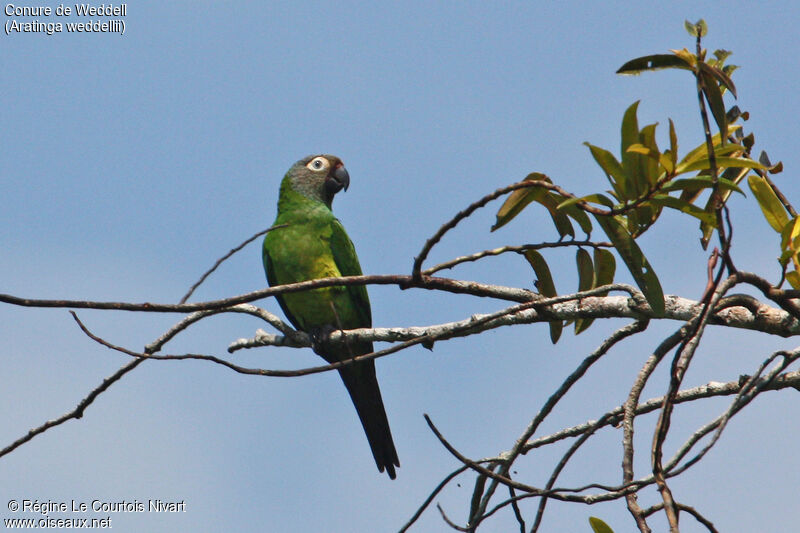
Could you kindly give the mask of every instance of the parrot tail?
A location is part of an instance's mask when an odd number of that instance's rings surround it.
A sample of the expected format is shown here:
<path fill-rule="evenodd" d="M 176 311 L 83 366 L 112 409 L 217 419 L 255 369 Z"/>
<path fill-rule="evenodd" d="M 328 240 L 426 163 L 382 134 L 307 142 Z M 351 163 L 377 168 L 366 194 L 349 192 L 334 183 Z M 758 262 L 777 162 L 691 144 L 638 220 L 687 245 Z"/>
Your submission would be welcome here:
<path fill-rule="evenodd" d="M 338 369 L 340 374 L 358 414 L 380 473 L 386 471 L 391 480 L 396 478 L 395 468 L 400 466 L 376 376 L 374 361 L 370 360 Z"/>

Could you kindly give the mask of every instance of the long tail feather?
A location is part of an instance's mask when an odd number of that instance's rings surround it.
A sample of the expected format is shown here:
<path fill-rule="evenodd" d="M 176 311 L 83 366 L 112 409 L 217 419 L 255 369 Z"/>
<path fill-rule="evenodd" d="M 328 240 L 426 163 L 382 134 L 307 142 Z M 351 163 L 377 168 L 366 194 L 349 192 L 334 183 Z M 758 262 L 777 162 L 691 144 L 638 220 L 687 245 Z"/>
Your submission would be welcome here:
<path fill-rule="evenodd" d="M 341 368 L 339 372 L 358 414 L 370 446 L 378 468 L 380 472 L 386 471 L 391 479 L 396 479 L 395 468 L 400 466 L 398 458 L 381 395 L 373 361 L 366 361 L 359 364 Z"/>

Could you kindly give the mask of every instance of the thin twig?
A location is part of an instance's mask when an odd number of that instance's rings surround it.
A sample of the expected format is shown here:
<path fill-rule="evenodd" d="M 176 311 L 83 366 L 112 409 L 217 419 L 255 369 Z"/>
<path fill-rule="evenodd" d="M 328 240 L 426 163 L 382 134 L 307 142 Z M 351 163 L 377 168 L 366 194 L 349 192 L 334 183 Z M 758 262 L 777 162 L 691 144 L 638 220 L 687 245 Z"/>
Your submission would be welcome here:
<path fill-rule="evenodd" d="M 0 457 L 7 455 L 23 444 L 28 442 L 38 435 L 71 419 L 79 419 L 83 416 L 84 412 L 94 401 L 100 394 L 104 392 L 113 384 L 119 380 L 126 374 L 138 366 L 145 359 L 134 359 L 124 365 L 114 373 L 103 380 L 102 383 L 89 392 L 85 398 L 79 402 L 76 408 L 55 419 L 49 421 L 37 427 L 32 429 L 24 436 L 18 439 L 0 451 Z"/>
<path fill-rule="evenodd" d="M 520 454 L 524 452 L 525 445 L 537 430 L 539 426 L 571 388 L 588 370 L 591 366 L 611 349 L 615 344 L 628 337 L 644 330 L 648 324 L 646 320 L 632 323 L 620 328 L 611 335 L 591 354 L 584 359 L 581 363 L 562 383 L 558 388 L 548 399 L 517 440 L 512 448 L 504 457 L 503 467 L 500 471 L 500 477 L 507 477 L 512 464 Z M 479 509 L 479 514 L 483 514 L 498 484 L 493 481 L 484 493 Z"/>
<path fill-rule="evenodd" d="M 718 533 L 712 522 L 707 519 L 694 508 L 685 504 L 677 503 L 677 508 L 690 514 L 700 523 L 708 529 L 709 533 Z M 644 511 L 647 516 L 649 516 L 654 513 L 663 509 L 664 504 L 662 503 L 657 504 L 650 507 Z"/>
<path fill-rule="evenodd" d="M 633 439 L 634 433 L 634 419 L 636 415 L 636 409 L 642 391 L 649 378 L 668 351 L 678 344 L 685 334 L 685 330 L 682 328 L 663 341 L 645 363 L 632 386 L 627 399 L 623 407 L 623 459 L 622 463 L 623 483 L 629 483 L 633 481 L 634 475 L 633 467 L 634 457 Z M 643 533 L 649 533 L 650 529 L 639 505 L 636 493 L 628 493 L 626 497 L 626 504 L 639 529 Z"/>
<path fill-rule="evenodd" d="M 399 533 L 405 533 L 418 519 L 434 499 L 444 488 L 451 480 L 470 468 L 464 465 L 460 467 L 447 476 L 434 488 L 426 499 L 403 527 L 399 531 Z"/>
<path fill-rule="evenodd" d="M 228 253 L 218 259 L 210 269 L 205 272 L 195 284 L 193 284 L 186 294 L 181 299 L 179 303 L 184 304 L 193 293 L 208 277 L 212 273 L 226 260 L 242 249 L 248 244 L 263 235 L 276 228 L 286 227 L 289 224 L 282 224 L 268 228 L 257 233 L 229 251 Z"/>
<path fill-rule="evenodd" d="M 473 262 L 489 256 L 496 256 L 511 252 L 519 254 L 523 254 L 529 250 L 534 250 L 563 247 L 582 246 L 593 248 L 608 248 L 614 246 L 609 242 L 596 242 L 588 240 L 571 240 L 567 241 L 548 242 L 536 244 L 529 244 L 513 246 L 505 246 L 455 258 L 451 260 L 441 263 L 422 271 L 422 275 L 430 276 L 439 271 L 452 268 L 460 264 L 468 262 Z"/>
<path fill-rule="evenodd" d="M 424 417 L 429 427 L 440 442 L 450 453 L 466 466 L 482 475 L 501 482 L 505 485 L 529 493 L 541 494 L 540 490 L 532 486 L 520 483 L 504 476 L 499 475 L 483 466 L 477 462 L 471 460 L 456 450 L 443 436 L 433 423 L 428 415 L 424 413 Z"/>
<path fill-rule="evenodd" d="M 510 192 L 520 189 L 527 188 L 539 187 L 551 190 L 556 190 L 561 191 L 561 188 L 547 181 L 541 180 L 523 180 L 498 189 L 493 192 L 474 202 L 464 209 L 460 211 L 447 222 L 439 228 L 435 234 L 427 240 L 419 254 L 415 258 L 412 269 L 412 276 L 415 281 L 421 280 L 421 266 L 432 248 L 438 243 L 445 234 L 456 226 L 461 221 L 470 216 L 473 212 L 489 203 L 491 201 Z"/>
<path fill-rule="evenodd" d="M 466 528 L 459 526 L 450 520 L 447 516 L 440 504 L 437 503 L 436 507 L 440 513 L 442 518 L 448 526 L 455 530 L 463 532 L 469 532 L 470 530 Z"/>

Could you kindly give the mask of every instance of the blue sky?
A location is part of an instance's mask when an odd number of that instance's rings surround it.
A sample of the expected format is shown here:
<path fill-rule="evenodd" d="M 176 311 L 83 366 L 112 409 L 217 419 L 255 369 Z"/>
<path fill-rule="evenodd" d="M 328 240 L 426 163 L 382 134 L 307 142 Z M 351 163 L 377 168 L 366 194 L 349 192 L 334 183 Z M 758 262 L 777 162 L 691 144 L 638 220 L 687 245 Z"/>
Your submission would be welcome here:
<path fill-rule="evenodd" d="M 758 4 L 695 2 L 631 5 L 627 2 L 426 3 L 301 2 L 268 6 L 254 2 L 130 2 L 124 34 L 2 34 L 0 54 L 3 76 L 0 189 L 0 292 L 32 297 L 173 302 L 222 254 L 274 220 L 279 180 L 293 162 L 310 153 L 335 153 L 346 162 L 352 185 L 333 208 L 354 241 L 365 273 L 407 273 L 422 244 L 450 216 L 484 194 L 539 170 L 576 194 L 600 191 L 608 185 L 581 142 L 589 141 L 617 152 L 621 113 L 638 99 L 640 124 L 676 122 L 682 152 L 701 142 L 693 84 L 682 71 L 621 78 L 613 72 L 629 58 L 693 45 L 682 21 L 705 17 L 710 27 L 706 47 L 732 49 L 740 107 L 750 111 L 757 144 L 788 170 L 776 179 L 791 199 L 799 196 L 791 175 L 797 166 L 797 7 L 789 1 Z M 458 465 L 429 432 L 421 414 L 428 413 L 454 445 L 473 458 L 508 450 L 535 412 L 576 364 L 622 321 L 596 325 L 577 338 L 568 332 L 554 348 L 544 325 L 517 327 L 403 352 L 378 361 L 378 375 L 402 466 L 394 482 L 377 473 L 352 406 L 333 372 L 296 379 L 246 377 L 204 362 L 146 363 L 99 398 L 83 417 L 44 434 L 0 461 L 0 498 L 55 500 L 186 500 L 186 514 L 113 514 L 114 531 L 299 531 L 392 531 L 403 525 L 437 482 Z M 673 486 L 679 498 L 706 513 L 721 530 L 791 531 L 796 521 L 790 512 L 800 463 L 787 452 L 798 438 L 796 400 L 787 393 L 765 395 L 734 420 L 711 455 Z M 20 309 L 3 305 L 0 309 L 0 399 L 6 407 L 0 435 L 3 446 L 45 421 L 65 412 L 127 360 L 84 337 L 65 310 Z M 541 433 L 585 421 L 620 403 L 647 354 L 676 324 L 661 324 L 610 354 L 556 410 Z M 640 241 L 668 293 L 697 298 L 703 291 L 706 254 L 698 247 L 696 224 L 672 215 Z M 385 287 L 369 288 L 376 326 L 425 325 L 501 309 L 499 302 Z M 686 384 L 726 381 L 753 370 L 774 349 L 796 347 L 795 341 L 712 330 Z M 558 238 L 547 216 L 532 208 L 499 232 L 489 233 L 497 203 L 445 236 L 429 263 L 482 249 Z M 777 240 L 750 198 L 734 199 L 736 266 L 776 277 Z M 177 316 L 83 311 L 86 325 L 115 343 L 138 349 L 177 321 Z M 195 295 L 197 301 L 239 294 L 265 287 L 259 246 L 253 244 L 221 267 Z M 563 485 L 619 480 L 620 432 L 608 430 L 564 472 Z M 170 351 L 224 354 L 228 343 L 262 326 L 254 319 L 237 316 L 210 319 L 171 344 Z M 588 515 L 602 516 L 619 532 L 633 529 L 622 503 L 591 507 L 549 503 L 545 531 L 588 531 Z M 449 272 L 454 277 L 529 288 L 534 274 L 520 257 L 505 256 Z M 233 356 L 238 363 L 267 368 L 297 368 L 321 363 L 310 351 L 266 349 Z M 713 401 L 702 407 L 677 409 L 672 447 L 728 405 Z M 453 519 L 463 521 L 468 509 L 471 477 L 437 499 Z M 540 485 L 558 454 L 549 451 L 519 463 L 529 482 Z M 573 253 L 549 255 L 561 291 L 576 287 Z M 435 509 L 427 511 L 416 531 L 440 531 L 444 527 Z M 639 474 L 647 470 L 648 425 L 642 422 Z M 508 515 L 496 517 L 487 530 L 508 530 L 514 519 Z M 663 394 L 663 377 L 645 396 Z M 279 314 L 275 301 L 263 301 L 264 307 Z"/>

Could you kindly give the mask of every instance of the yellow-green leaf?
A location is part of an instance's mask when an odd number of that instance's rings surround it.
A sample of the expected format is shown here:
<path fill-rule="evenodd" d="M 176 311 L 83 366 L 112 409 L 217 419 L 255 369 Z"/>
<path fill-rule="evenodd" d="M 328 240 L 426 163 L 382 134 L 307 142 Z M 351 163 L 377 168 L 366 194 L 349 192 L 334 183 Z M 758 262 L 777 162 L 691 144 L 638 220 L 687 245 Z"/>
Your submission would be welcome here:
<path fill-rule="evenodd" d="M 595 272 L 590 255 L 584 248 L 578 248 L 576 255 L 576 260 L 579 280 L 578 287 L 578 291 L 584 291 L 593 288 L 593 283 L 595 279 Z M 586 329 L 591 324 L 591 320 L 579 318 L 575 320 L 575 335 L 579 334 Z"/>
<path fill-rule="evenodd" d="M 594 533 L 614 533 L 610 526 L 609 526 L 602 520 L 598 518 L 594 517 L 590 517 L 589 520 L 590 525 L 592 528 Z"/>
<path fill-rule="evenodd" d="M 658 152 L 654 153 L 651 152 L 651 149 L 639 143 L 634 143 L 627 148 L 627 152 L 633 152 L 657 158 L 659 156 Z"/>
<path fill-rule="evenodd" d="M 701 68 L 699 74 L 703 83 L 703 92 L 708 102 L 715 120 L 717 124 L 723 139 L 726 139 L 728 134 L 726 110 L 720 88 L 713 74 L 708 71 L 708 65 L 700 63 Z"/>
<path fill-rule="evenodd" d="M 581 209 L 576 205 L 574 203 L 569 205 L 564 206 L 564 201 L 557 205 L 557 209 L 561 210 L 571 218 L 575 220 L 580 226 L 583 232 L 589 235 L 592 230 L 592 223 L 586 212 Z"/>
<path fill-rule="evenodd" d="M 700 66 L 701 70 L 706 72 L 713 76 L 722 87 L 730 91 L 733 96 L 736 97 L 736 89 L 730 77 L 722 70 L 712 65 L 701 63 Z"/>
<path fill-rule="evenodd" d="M 716 157 L 715 162 L 718 169 L 725 168 L 743 168 L 764 169 L 763 165 L 753 160 L 742 157 Z M 710 168 L 711 164 L 709 158 L 702 158 L 686 165 L 679 165 L 676 171 L 678 174 L 700 170 L 706 170 Z"/>
<path fill-rule="evenodd" d="M 651 157 L 645 158 L 639 157 L 640 171 L 637 182 L 638 190 L 639 193 L 643 192 L 648 189 L 648 185 L 656 184 L 659 176 L 659 166 L 658 162 L 660 155 L 655 136 L 657 124 L 650 124 L 641 129 L 639 137 L 642 144 L 650 149 Z"/>
<path fill-rule="evenodd" d="M 625 184 L 626 180 L 622 165 L 617 160 L 611 152 L 600 147 L 584 142 L 584 144 L 589 148 L 592 155 L 595 160 L 605 173 L 610 183 L 619 197 L 624 197 L 625 193 Z"/>
<path fill-rule="evenodd" d="M 661 206 L 668 207 L 675 209 L 695 217 L 707 224 L 716 225 L 716 214 L 708 212 L 694 205 L 679 198 L 666 195 L 656 195 L 651 198 L 650 203 Z"/>
<path fill-rule="evenodd" d="M 713 187 L 713 181 L 710 176 L 702 175 L 691 178 L 678 179 L 671 182 L 660 190 L 665 193 L 680 190 L 693 192 Z M 744 195 L 744 192 L 734 183 L 727 179 L 721 177 L 716 181 L 720 190 L 734 191 Z"/>
<path fill-rule="evenodd" d="M 674 163 L 675 157 L 670 150 L 665 151 L 667 152 L 661 154 L 658 161 L 661 166 L 667 174 L 672 174 L 674 170 Z"/>
<path fill-rule="evenodd" d="M 781 231 L 781 248 L 790 252 L 795 253 L 800 249 L 800 217 L 795 217 L 786 224 Z"/>
<path fill-rule="evenodd" d="M 561 238 L 568 236 L 575 238 L 574 230 L 570 221 L 569 218 L 564 211 L 558 209 L 559 204 L 562 197 L 548 192 L 548 193 L 536 200 L 547 208 Z"/>
<path fill-rule="evenodd" d="M 637 75 L 643 72 L 662 69 L 671 68 L 689 69 L 690 67 L 683 59 L 675 55 L 669 54 L 655 54 L 653 55 L 643 56 L 629 61 L 622 65 L 615 73 L 625 75 Z"/>
<path fill-rule="evenodd" d="M 599 287 L 613 283 L 616 266 L 614 255 L 608 250 L 601 248 L 595 248 L 594 253 L 594 277 L 591 286 L 593 288 Z M 593 318 L 576 319 L 575 328 L 576 335 L 586 330 L 594 322 Z M 599 295 L 604 295 L 608 292 L 604 292 Z"/>
<path fill-rule="evenodd" d="M 552 276 L 549 268 L 543 256 L 537 250 L 528 250 L 523 254 L 533 269 L 537 278 L 536 287 L 540 295 L 547 297 L 553 297 L 557 295 Z M 560 321 L 552 321 L 549 323 L 551 340 L 554 345 L 560 337 L 563 329 L 563 323 Z"/>
<path fill-rule="evenodd" d="M 677 164 L 678 146 L 678 142 L 674 124 L 670 117 L 669 121 L 670 153 L 673 170 Z"/>
<path fill-rule="evenodd" d="M 663 315 L 665 308 L 663 291 L 656 274 L 636 243 L 620 221 L 615 217 L 596 215 L 596 219 L 615 247 L 656 316 Z"/>
<path fill-rule="evenodd" d="M 696 23 L 692 23 L 685 19 L 685 29 L 691 36 L 696 37 L 702 37 L 706 35 L 708 30 L 707 24 L 703 19 L 699 19 Z"/>
<path fill-rule="evenodd" d="M 697 62 L 697 57 L 685 48 L 679 50 L 670 50 L 676 56 L 685 62 L 689 67 L 693 69 Z"/>
<path fill-rule="evenodd" d="M 795 270 L 786 273 L 786 279 L 794 289 L 800 289 L 800 274 Z"/>
<path fill-rule="evenodd" d="M 599 204 L 609 208 L 614 207 L 614 202 L 610 198 L 600 193 L 593 194 L 582 197 L 575 197 L 565 200 L 558 205 L 558 209 L 564 209 L 580 202 L 589 202 Z"/>
<path fill-rule="evenodd" d="M 627 150 L 629 146 L 640 142 L 638 125 L 637 112 L 639 101 L 636 101 L 626 109 L 623 118 L 621 128 L 621 163 L 625 179 L 624 184 L 624 189 L 627 193 L 621 198 L 626 199 L 631 199 L 636 197 L 636 177 L 638 168 L 639 156 L 634 153 L 629 153 Z"/>
<path fill-rule="evenodd" d="M 751 174 L 748 178 L 748 185 L 756 198 L 767 221 L 774 230 L 780 233 L 789 221 L 789 217 L 783 205 L 775 194 L 773 190 L 767 182 L 765 178 Z"/>
<path fill-rule="evenodd" d="M 491 227 L 492 232 L 506 224 L 519 214 L 528 204 L 544 196 L 547 190 L 541 187 L 532 186 L 527 188 L 519 189 L 512 192 L 499 209 L 496 216 L 496 223 Z M 535 172 L 528 175 L 523 181 L 541 181 L 552 182 L 546 175 Z"/>
<path fill-rule="evenodd" d="M 749 172 L 749 168 L 728 168 L 724 170 L 721 179 L 731 183 L 736 184 L 740 183 L 743 178 Z M 701 246 L 706 249 L 715 228 L 716 224 L 711 225 L 702 222 L 700 228 L 702 233 L 701 242 Z M 720 186 L 719 195 L 723 204 L 727 201 L 732 191 Z M 699 192 L 695 193 L 694 195 L 688 194 L 688 190 L 681 194 L 681 199 L 690 201 L 694 201 Z M 712 202 L 713 198 L 709 197 L 706 202 L 705 210 L 709 212 L 712 208 Z"/>
<path fill-rule="evenodd" d="M 736 151 L 743 152 L 743 147 L 737 144 L 729 143 L 722 145 L 720 134 L 717 133 L 712 136 L 712 144 L 714 148 L 715 156 L 719 157 Z M 707 159 L 707 148 L 705 142 L 696 147 L 684 156 L 678 165 L 678 169 L 688 164 L 705 156 Z M 735 124 L 730 124 L 727 131 L 732 132 L 741 129 L 741 125 Z M 683 171 L 678 170 L 679 173 Z"/>
<path fill-rule="evenodd" d="M 599 287 L 613 283 L 616 268 L 616 264 L 614 256 L 609 250 L 602 248 L 595 248 L 593 255 L 594 255 L 595 278 L 594 280 L 593 287 Z"/>

